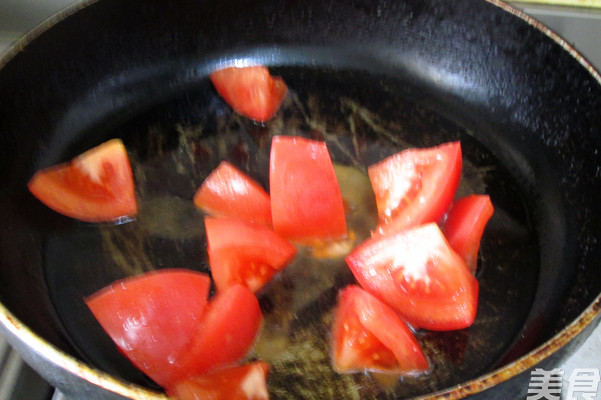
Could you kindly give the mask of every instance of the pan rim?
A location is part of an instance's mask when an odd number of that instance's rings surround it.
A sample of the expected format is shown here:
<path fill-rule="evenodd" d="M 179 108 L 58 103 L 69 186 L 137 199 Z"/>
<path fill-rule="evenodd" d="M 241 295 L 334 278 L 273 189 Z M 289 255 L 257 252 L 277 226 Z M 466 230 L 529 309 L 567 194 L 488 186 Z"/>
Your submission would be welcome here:
<path fill-rule="evenodd" d="M 0 328 L 5 328 L 7 332 L 18 338 L 18 340 L 33 350 L 36 354 L 52 364 L 63 369 L 72 374 L 93 384 L 115 393 L 132 399 L 149 400 L 168 399 L 165 395 L 122 380 L 93 367 L 61 350 L 44 339 L 24 324 L 15 316 L 0 302 Z M 12 337 L 7 337 L 8 342 L 12 344 Z"/>
<path fill-rule="evenodd" d="M 490 3 L 515 16 L 521 19 L 550 38 L 551 39 L 580 63 L 595 79 L 601 85 L 601 74 L 574 46 L 570 44 L 558 34 L 544 24 L 532 17 L 528 15 L 511 5 L 501 0 L 484 0 L 489 3 Z"/>
<path fill-rule="evenodd" d="M 94 367 L 63 351 L 43 338 L 24 324 L 0 301 L 0 333 L 4 331 L 12 335 L 35 352 L 40 357 L 83 380 L 119 395 L 134 399 L 147 400 L 163 400 L 169 398 L 165 395 L 123 380 Z M 569 324 L 548 340 L 521 357 L 488 373 L 446 389 L 413 398 L 417 400 L 437 399 L 443 396 L 448 399 L 457 399 L 476 394 L 508 380 L 530 369 L 552 355 L 565 346 L 596 321 L 601 313 L 601 292 L 595 299 Z M 502 0 L 483 0 L 524 21 L 547 36 L 578 61 L 597 82 L 601 86 L 601 73 L 574 47 L 547 26 Z M 28 44 L 53 26 L 69 16 L 100 0 L 78 0 L 77 2 L 53 15 L 26 34 L 0 55 L 0 71 L 12 58 L 25 49 Z M 11 343 L 12 337 L 6 338 Z"/>
<path fill-rule="evenodd" d="M 138 385 L 126 382 L 94 367 L 70 355 L 51 344 L 24 324 L 15 316 L 0 302 L 0 328 L 5 329 L 34 351 L 38 356 L 76 376 L 102 388 L 132 399 L 147 400 L 163 400 L 169 398 L 162 394 Z M 583 330 L 594 322 L 601 313 L 601 294 L 575 319 L 575 320 L 551 338 L 528 353 L 506 365 L 489 373 L 446 389 L 414 398 L 414 400 L 425 400 L 443 397 L 449 399 L 458 399 L 484 391 L 517 375 L 528 370 L 552 355 L 580 334 Z M 9 336 L 8 341 L 12 344 Z"/>

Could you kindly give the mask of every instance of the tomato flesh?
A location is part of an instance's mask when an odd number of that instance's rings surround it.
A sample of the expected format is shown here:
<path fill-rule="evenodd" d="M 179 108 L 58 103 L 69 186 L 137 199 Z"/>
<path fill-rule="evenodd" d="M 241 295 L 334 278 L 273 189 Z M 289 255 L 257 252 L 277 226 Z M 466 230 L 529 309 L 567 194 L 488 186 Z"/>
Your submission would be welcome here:
<path fill-rule="evenodd" d="M 213 216 L 222 216 L 235 217 L 261 223 L 271 227 L 271 204 L 269 195 L 260 184 L 227 161 L 223 161 L 204 181 L 197 191 L 193 200 L 196 206 Z"/>
<path fill-rule="evenodd" d="M 207 238 L 209 261 L 213 279 L 218 290 L 222 291 L 235 284 L 242 284 L 255 293 L 271 280 L 274 275 L 285 267 L 294 257 L 297 251 L 295 247 L 279 236 L 269 228 L 259 224 L 234 218 L 223 218 L 205 217 L 205 225 Z"/>
<path fill-rule="evenodd" d="M 410 330 L 393 309 L 366 291 L 355 285 L 350 285 L 341 291 L 333 327 L 333 362 L 335 369 L 339 372 L 373 371 L 400 374 L 412 374 L 428 371 L 429 365 L 416 339 Z"/>
<path fill-rule="evenodd" d="M 379 224 L 374 234 L 386 234 L 430 222 L 437 222 L 442 218 L 452 201 L 460 181 L 462 165 L 462 159 L 460 141 L 443 144 L 439 146 L 425 149 L 409 149 L 395 154 L 368 168 L 368 174 L 370 178 L 375 196 L 379 219 Z"/>
<path fill-rule="evenodd" d="M 169 385 L 173 382 L 172 371 L 177 368 L 177 361 L 198 330 L 205 312 L 210 285 L 210 278 L 205 274 L 190 271 L 165 269 L 137 276 L 114 283 L 86 298 L 86 304 L 102 327 L 108 334 L 122 353 L 138 368 L 160 385 Z"/>
<path fill-rule="evenodd" d="M 450 330 L 466 328 L 472 324 L 476 316 L 478 292 L 478 283 L 462 258 L 452 250 L 436 223 L 429 223 L 388 235 L 373 237 L 362 243 L 347 256 L 346 261 L 361 286 L 392 306 L 405 320 L 416 328 L 422 328 L 434 330 Z"/>
<path fill-rule="evenodd" d="M 143 372 L 162 387 L 172 387 L 177 381 L 237 362 L 250 350 L 261 325 L 262 316 L 258 301 L 252 292 L 242 285 L 235 285 L 218 294 L 207 302 L 211 279 L 206 274 L 182 270 L 160 270 L 117 282 L 103 289 L 86 299 L 86 303 L 96 318 L 124 355 Z"/>
<path fill-rule="evenodd" d="M 453 203 L 447 214 L 442 227 L 444 233 L 451 246 L 466 262 L 471 271 L 475 273 L 477 268 L 480 242 L 486 226 L 494 212 L 494 208 L 488 195 L 474 195 L 464 197 Z"/>
<path fill-rule="evenodd" d="M 287 86 L 281 77 L 273 77 L 265 66 L 251 66 L 247 67 L 230 67 L 218 70 L 210 74 L 211 81 L 219 94 L 235 111 L 242 115 L 257 121 L 264 122 L 272 118 L 281 105 L 287 94 L 288 90 Z"/>
<path fill-rule="evenodd" d="M 120 139 L 113 139 L 79 155 L 69 162 L 64 163 L 36 172 L 28 183 L 28 187 L 31 193 L 48 207 L 68 217 L 88 222 L 104 222 L 137 215 L 137 205 L 132 171 L 126 150 Z"/>
<path fill-rule="evenodd" d="M 217 294 L 209 303 L 204 316 L 192 340 L 177 362 L 182 367 L 177 369 L 173 382 L 201 374 L 237 362 L 249 352 L 253 345 L 262 323 L 262 315 L 257 298 L 249 289 L 241 285 L 234 285 Z"/>
<path fill-rule="evenodd" d="M 268 364 L 260 361 L 247 364 L 228 366 L 208 373 L 203 375 L 193 377 L 179 382 L 171 388 L 167 388 L 167 394 L 171 397 L 181 400 L 197 400 L 201 399 L 220 400 L 268 400 L 269 398 L 266 381 L 269 370 Z"/>
<path fill-rule="evenodd" d="M 301 243 L 309 243 L 321 240 L 338 239 L 345 237 L 347 233 L 344 205 L 334 168 L 325 142 L 317 141 L 295 136 L 275 136 L 272 141 L 270 159 L 270 188 L 273 225 L 275 232 L 287 239 Z"/>

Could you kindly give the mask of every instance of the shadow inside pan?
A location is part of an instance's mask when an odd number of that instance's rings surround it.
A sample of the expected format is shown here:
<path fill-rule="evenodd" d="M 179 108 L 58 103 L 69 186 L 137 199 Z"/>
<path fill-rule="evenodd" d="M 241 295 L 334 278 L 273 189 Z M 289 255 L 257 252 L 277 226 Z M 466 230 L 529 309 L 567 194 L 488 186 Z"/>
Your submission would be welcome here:
<path fill-rule="evenodd" d="M 272 71 L 284 77 L 291 90 L 277 117 L 261 126 L 234 114 L 216 93 L 206 77 L 199 77 L 169 99 L 115 115 L 110 113 L 91 130 L 79 133 L 82 138 L 56 157 L 65 159 L 111 137 L 123 137 L 131 159 L 141 211 L 135 220 L 119 225 L 78 223 L 39 207 L 36 212 L 45 214 L 43 266 L 51 298 L 68 336 L 82 357 L 105 371 L 152 388 L 157 388 L 121 356 L 88 311 L 82 299 L 115 280 L 158 268 L 187 268 L 208 272 L 202 213 L 193 206 L 192 197 L 204 178 L 225 158 L 240 167 L 268 188 L 268 166 L 271 135 L 280 134 L 299 135 L 327 141 L 334 163 L 349 167 L 347 178 L 355 182 L 365 180 L 367 166 L 405 148 L 431 146 L 460 139 L 465 161 L 458 196 L 473 193 L 489 193 L 496 211 L 484 234 L 477 277 L 481 286 L 477 319 L 471 328 L 452 332 L 417 331 L 417 336 L 433 367 L 429 374 L 394 380 L 367 374 L 340 375 L 331 370 L 329 354 L 330 324 L 338 290 L 354 280 L 342 258 L 318 263 L 302 250 L 296 260 L 258 295 L 266 321 L 253 355 L 270 363 L 269 389 L 272 398 L 380 398 L 413 396 L 432 392 L 478 377 L 530 348 L 515 348 L 518 336 L 531 335 L 532 342 L 539 340 L 540 331 L 531 315 L 538 283 L 540 262 L 540 198 L 535 197 L 529 185 L 529 165 L 512 164 L 506 153 L 518 150 L 505 148 L 502 131 L 479 130 L 485 123 L 471 125 L 460 118 L 453 121 L 408 80 L 350 70 L 283 67 Z M 367 236 L 374 220 L 374 201 L 367 196 L 349 219 L 361 239 Z M 556 231 L 547 245 L 567 234 Z M 549 204 L 561 216 L 561 204 Z"/>

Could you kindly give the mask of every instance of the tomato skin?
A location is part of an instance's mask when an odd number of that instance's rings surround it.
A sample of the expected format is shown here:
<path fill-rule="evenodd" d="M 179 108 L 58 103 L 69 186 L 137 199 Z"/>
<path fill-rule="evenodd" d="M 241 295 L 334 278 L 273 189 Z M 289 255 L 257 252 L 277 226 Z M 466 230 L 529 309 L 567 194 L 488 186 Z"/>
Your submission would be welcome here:
<path fill-rule="evenodd" d="M 379 224 L 374 234 L 386 234 L 430 222 L 437 222 L 441 219 L 453 200 L 460 181 L 462 165 L 462 156 L 460 142 L 456 141 L 425 149 L 409 149 L 395 154 L 368 168 L 368 172 L 375 195 L 379 218 Z"/>
<path fill-rule="evenodd" d="M 222 216 L 235 217 L 261 223 L 268 226 L 272 225 L 270 196 L 260 184 L 227 161 L 223 161 L 204 181 L 197 191 L 193 200 L 196 206 L 213 216 Z"/>
<path fill-rule="evenodd" d="M 478 258 L 478 253 L 480 246 L 480 242 L 486 226 L 494 212 L 494 208 L 488 195 L 478 195 L 474 194 L 462 198 L 453 203 L 446 215 L 442 227 L 444 233 L 451 246 L 466 262 L 471 271 L 475 273 L 477 268 Z"/>
<path fill-rule="evenodd" d="M 37 171 L 28 183 L 28 188 L 32 194 L 48 207 L 59 213 L 72 218 L 88 222 L 105 222 L 133 216 L 137 214 L 137 204 L 133 176 L 126 150 L 120 139 L 112 139 L 97 146 L 79 155 L 69 162 L 62 163 L 55 166 Z"/>
<path fill-rule="evenodd" d="M 173 387 L 167 389 L 166 391 L 169 396 L 181 400 L 196 400 L 200 399 L 221 400 L 269 400 L 266 381 L 269 370 L 269 365 L 261 361 L 257 361 L 248 364 L 229 366 L 213 371 L 203 375 L 192 377 L 176 383 Z"/>
<path fill-rule="evenodd" d="M 206 274 L 190 271 L 174 269 L 166 269 L 147 273 L 115 282 L 85 299 L 87 305 L 102 327 L 109 335 L 122 353 L 138 368 L 161 386 L 170 385 L 173 381 L 173 370 L 177 369 L 180 352 L 185 351 L 200 325 L 206 310 L 211 279 Z"/>
<path fill-rule="evenodd" d="M 271 146 L 270 163 L 270 186 L 273 226 L 276 233 L 289 240 L 305 244 L 321 240 L 339 239 L 347 236 L 347 230 L 343 200 L 330 156 L 325 142 L 317 141 L 295 136 L 274 136 Z"/>
<path fill-rule="evenodd" d="M 399 374 L 414 374 L 424 372 L 429 369 L 429 365 L 414 335 L 393 309 L 377 298 L 356 285 L 349 285 L 340 292 L 338 307 L 336 311 L 333 328 L 333 351 L 332 356 L 334 367 L 338 372 L 350 372 L 369 371 Z"/>
<path fill-rule="evenodd" d="M 262 225 L 234 218 L 223 218 L 205 217 L 205 225 L 208 247 L 209 262 L 213 279 L 218 290 L 222 291 L 235 284 L 241 284 L 247 287 L 253 292 L 257 292 L 291 261 L 297 253 L 297 249 L 270 229 Z"/>
<path fill-rule="evenodd" d="M 466 328 L 472 324 L 476 316 L 479 286 L 477 281 L 462 258 L 452 250 L 436 223 L 429 223 L 388 235 L 372 237 L 356 247 L 346 260 L 355 277 L 362 287 L 393 307 L 407 322 L 416 328 L 445 331 Z"/>
<path fill-rule="evenodd" d="M 219 95 L 238 113 L 251 119 L 261 122 L 268 121 L 276 113 L 287 94 L 288 90 L 287 86 L 281 77 L 273 77 L 265 66 L 250 66 L 248 67 L 230 67 L 218 70 L 210 74 L 210 78 Z"/>
<path fill-rule="evenodd" d="M 262 315 L 257 298 L 249 289 L 241 285 L 234 285 L 221 292 L 211 299 L 201 323 L 192 340 L 178 361 L 179 367 L 173 377 L 173 382 L 205 373 L 212 370 L 237 362 L 249 352 L 253 345 L 262 323 Z"/>

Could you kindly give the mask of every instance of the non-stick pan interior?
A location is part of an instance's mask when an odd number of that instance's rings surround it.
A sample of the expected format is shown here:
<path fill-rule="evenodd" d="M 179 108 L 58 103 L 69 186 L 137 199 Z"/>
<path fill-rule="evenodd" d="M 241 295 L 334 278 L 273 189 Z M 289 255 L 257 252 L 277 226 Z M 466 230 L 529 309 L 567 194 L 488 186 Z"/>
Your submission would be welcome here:
<path fill-rule="evenodd" d="M 197 186 L 224 158 L 249 172 L 267 187 L 270 136 L 274 134 L 292 134 L 327 140 L 335 163 L 354 168 L 356 181 L 366 178 L 366 166 L 405 148 L 429 146 L 460 139 L 466 156 L 461 193 L 486 192 L 494 199 L 497 213 L 490 225 L 482 251 L 480 307 L 478 321 L 470 330 L 437 334 L 423 332 L 419 334 L 436 368 L 426 377 L 407 380 L 398 390 L 405 394 L 418 394 L 459 383 L 488 371 L 500 360 L 522 328 L 531 306 L 537 284 L 539 257 L 538 237 L 531 217 L 532 197 L 520 187 L 511 170 L 469 132 L 427 109 L 398 96 L 402 83 L 363 73 L 301 68 L 283 68 L 273 71 L 282 75 L 292 89 L 287 101 L 277 118 L 264 126 L 259 126 L 232 113 L 207 82 L 173 100 L 136 115 L 109 133 L 107 137 L 122 137 L 131 155 L 142 210 L 135 221 L 119 225 L 94 225 L 63 221 L 61 229 L 50 229 L 44 240 L 44 269 L 52 302 L 74 345 L 92 362 L 109 372 L 119 373 L 124 364 L 83 303 L 83 298 L 119 278 L 157 268 L 189 268 L 208 272 L 202 216 L 191 201 Z M 343 258 L 316 264 L 309 256 L 300 258 L 260 294 L 266 321 L 256 356 L 272 363 L 272 390 L 293 397 L 300 387 L 318 397 L 333 388 L 343 398 L 353 390 L 366 394 L 378 389 L 378 385 L 365 374 L 343 380 L 329 368 L 329 327 L 338 289 L 353 281 Z M 357 215 L 360 224 L 373 214 L 373 200 L 365 203 L 365 216 Z M 367 222 L 359 233 L 366 237 L 371 226 Z"/>
<path fill-rule="evenodd" d="M 267 321 L 253 355 L 271 363 L 270 389 L 274 398 L 322 398 L 332 392 L 336 398 L 406 396 L 430 393 L 480 376 L 534 349 L 570 322 L 596 297 L 601 287 L 594 261 L 598 255 L 600 178 L 598 170 L 601 90 L 585 69 L 543 34 L 514 17 L 485 2 L 435 2 L 298 4 L 294 2 L 238 5 L 249 15 L 236 15 L 229 30 L 210 25 L 210 19 L 233 12 L 203 3 L 125 5 L 107 1 L 90 5 L 32 42 L 30 54 L 18 55 L 0 71 L 0 83 L 7 89 L 2 97 L 2 169 L 12 172 L 2 178 L 3 218 L 7 227 L 1 233 L 0 301 L 47 340 L 104 371 L 145 386 L 156 387 L 119 355 L 85 306 L 83 298 L 119 278 L 158 268 L 188 268 L 208 272 L 202 215 L 190 201 L 198 185 L 223 158 L 249 172 L 268 189 L 267 171 L 270 139 L 274 134 L 295 134 L 327 141 L 335 163 L 349 167 L 351 181 L 362 181 L 367 166 L 399 150 L 461 140 L 465 165 L 459 193 L 488 193 L 496 209 L 483 238 L 479 268 L 480 296 L 477 320 L 469 329 L 447 333 L 419 332 L 418 337 L 434 367 L 428 375 L 391 382 L 363 374 L 343 376 L 332 372 L 329 360 L 329 325 L 338 289 L 354 280 L 341 259 L 318 263 L 303 255 L 258 295 Z M 27 193 L 25 183 L 35 170 L 63 161 L 113 136 L 122 138 L 130 154 L 141 208 L 137 219 L 119 225 L 79 223 L 50 211 Z M 260 126 L 233 113 L 212 88 L 206 74 L 214 67 L 234 60 L 266 63 L 290 85 L 290 93 L 276 119 Z M 365 199 L 363 212 L 355 216 L 360 235 L 367 236 L 373 203 Z M 104 40 L 95 41 L 83 28 L 100 26 L 95 21 L 111 21 Z M 82 44 L 59 50 L 58 42 L 76 33 L 83 35 Z M 300 10 L 313 13 L 310 32 L 306 23 Z M 339 14 L 347 17 L 347 26 L 338 26 Z M 234 35 L 258 27 L 238 41 Z M 283 19 L 270 21 L 267 14 Z"/>

